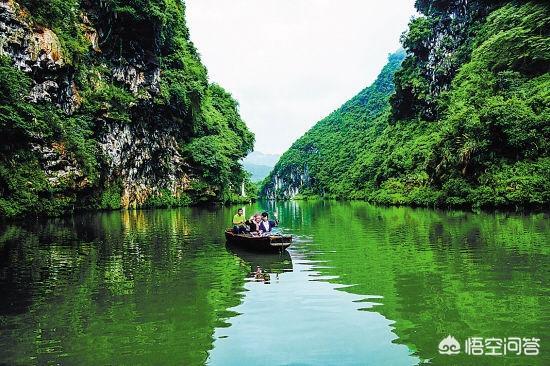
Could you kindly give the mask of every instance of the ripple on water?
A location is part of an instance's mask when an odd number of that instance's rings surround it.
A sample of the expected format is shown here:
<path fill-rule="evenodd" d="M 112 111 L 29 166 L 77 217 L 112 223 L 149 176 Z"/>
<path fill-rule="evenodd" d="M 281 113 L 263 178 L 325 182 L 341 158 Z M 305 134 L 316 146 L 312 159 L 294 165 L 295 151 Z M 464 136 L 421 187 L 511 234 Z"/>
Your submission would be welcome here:
<path fill-rule="evenodd" d="M 330 364 L 413 365 L 424 359 L 440 365 L 447 361 L 437 353 L 437 343 L 449 333 L 462 340 L 469 336 L 537 336 L 547 342 L 549 314 L 549 224 L 546 216 L 493 215 L 376 207 L 361 203 L 276 202 L 283 231 L 297 234 L 290 250 L 282 256 L 254 255 L 225 248 L 223 231 L 235 210 L 223 207 L 102 213 L 0 226 L 0 363 L 15 364 L 200 364 L 243 365 L 266 364 Z M 535 365 L 549 364 L 548 356 L 528 359 Z M 272 207 L 273 203 L 245 207 L 250 212 Z M 457 365 L 471 365 L 471 358 L 453 358 Z"/>

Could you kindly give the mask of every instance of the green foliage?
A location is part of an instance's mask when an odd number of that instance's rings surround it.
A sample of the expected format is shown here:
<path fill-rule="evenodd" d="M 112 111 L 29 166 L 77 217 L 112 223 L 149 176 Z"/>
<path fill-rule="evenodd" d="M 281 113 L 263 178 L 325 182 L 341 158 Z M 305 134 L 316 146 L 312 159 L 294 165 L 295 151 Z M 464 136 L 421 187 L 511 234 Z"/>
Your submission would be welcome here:
<path fill-rule="evenodd" d="M 182 194 L 178 196 L 173 195 L 169 190 L 165 189 L 160 191 L 160 192 L 149 197 L 143 205 L 144 208 L 169 208 L 174 207 L 187 206 L 191 204 L 192 202 L 191 198 L 186 194 Z"/>
<path fill-rule="evenodd" d="M 210 201 L 223 202 L 237 200 L 243 182 L 250 184 L 239 161 L 253 149 L 254 137 L 240 117 L 237 102 L 220 86 L 208 83 L 207 72 L 192 42 L 186 25 L 184 4 L 179 0 L 105 0 L 101 2 L 53 0 L 46 1 L 22 0 L 21 4 L 28 10 L 28 18 L 37 28 L 46 27 L 53 30 L 61 41 L 63 57 L 70 65 L 47 76 L 75 82 L 74 97 L 78 99 L 79 106 L 70 116 L 51 102 L 30 103 L 26 98 L 38 73 L 26 74 L 18 70 L 8 58 L 0 57 L 0 185 L 1 198 L 0 216 L 17 216 L 32 213 L 60 214 L 80 208 L 95 209 L 117 209 L 121 207 L 122 189 L 120 177 L 105 169 L 108 164 L 98 147 L 97 140 L 106 125 L 133 124 L 141 131 L 155 130 L 158 125 L 173 131 L 184 160 L 182 170 L 191 183 L 190 190 L 174 196 L 164 189 L 144 202 L 144 207 L 170 207 Z M 69 160 L 77 171 L 58 178 L 52 176 L 60 167 L 47 171 L 47 165 L 53 158 L 44 156 L 51 149 L 63 166 Z M 123 76 L 132 67 L 145 74 L 146 81 L 139 82 L 140 75 L 135 76 L 137 83 L 130 87 Z M 94 30 L 99 37 L 100 52 L 92 50 L 84 33 Z M 153 72 L 158 72 L 158 80 L 151 81 Z"/>
<path fill-rule="evenodd" d="M 413 19 L 409 24 L 409 28 L 407 33 L 403 35 L 401 40 L 404 47 L 412 53 L 416 55 L 416 57 L 424 58 L 428 56 L 429 48 L 429 39 L 433 32 L 434 21 L 432 18 L 424 17 L 419 17 Z"/>
<path fill-rule="evenodd" d="M 275 193 L 280 196 L 299 183 L 288 177 L 308 171 L 309 178 L 299 190 L 302 195 L 364 199 L 383 204 L 401 205 L 486 208 L 502 207 L 513 208 L 548 208 L 550 187 L 549 141 L 550 137 L 550 56 L 548 39 L 549 7 L 537 2 L 510 3 L 495 9 L 486 18 L 480 18 L 473 27 L 478 30 L 476 35 L 470 34 L 457 49 L 453 61 L 459 66 L 448 90 L 438 95 L 431 92 L 431 81 L 425 77 L 423 69 L 426 64 L 428 38 L 433 37 L 435 23 L 448 3 L 435 1 L 416 2 L 429 16 L 414 19 L 402 41 L 409 52 L 402 64 L 390 61 L 374 84 L 365 90 L 379 90 L 381 80 L 390 80 L 395 73 L 395 93 L 388 99 L 393 89 L 382 93 L 370 93 L 363 99 L 364 91 L 312 128 L 282 156 L 271 176 L 265 182 L 263 190 L 274 190 L 274 176 L 283 177 L 283 186 Z M 440 113 L 433 122 L 423 118 L 423 111 L 430 105 L 437 105 Z"/>
<path fill-rule="evenodd" d="M 75 159 L 91 184 L 98 178 L 98 169 L 96 157 L 96 143 L 92 140 L 90 127 L 85 121 L 65 116 L 61 110 L 49 104 L 32 104 L 23 97 L 29 93 L 31 82 L 28 76 L 11 65 L 11 61 L 3 57 L 0 61 L 0 88 L 2 92 L 0 98 L 0 180 L 0 215 L 9 217 L 32 213 L 60 214 L 75 204 L 76 196 L 71 189 L 72 183 L 70 177 L 55 188 L 50 185 L 41 165 L 41 157 L 38 151 L 28 148 L 31 144 L 57 147 L 62 155 L 66 149 L 71 158 Z"/>
<path fill-rule="evenodd" d="M 118 184 L 111 184 L 106 187 L 101 193 L 99 200 L 98 209 L 106 209 L 111 210 L 120 209 L 121 205 L 122 187 Z"/>
<path fill-rule="evenodd" d="M 428 121 L 440 120 L 445 115 L 448 102 L 445 95 L 448 87 L 459 68 L 470 59 L 475 36 L 482 24 L 485 14 L 496 5 L 492 1 L 482 0 L 475 0 L 462 4 L 447 1 L 429 0 L 418 0 L 415 5 L 424 15 L 411 20 L 408 30 L 402 35 L 401 40 L 408 54 L 403 63 L 401 70 L 397 71 L 395 77 L 395 86 L 396 92 L 391 99 L 393 120 L 400 120 L 418 118 Z"/>
<path fill-rule="evenodd" d="M 401 52 L 390 56 L 389 63 L 384 68 L 373 85 L 365 89 L 339 109 L 321 121 L 296 142 L 292 146 L 281 158 L 270 175 L 265 181 L 270 185 L 275 174 L 289 176 L 293 174 L 303 174 L 311 178 L 303 189 L 311 189 L 313 194 L 337 194 L 342 191 L 348 190 L 349 179 L 341 179 L 355 162 L 358 155 L 364 151 L 364 147 L 373 141 L 383 128 L 381 117 L 387 109 L 387 104 L 389 96 L 393 90 L 393 74 L 403 59 L 405 53 Z M 282 186 L 281 191 L 287 190 L 287 186 Z"/>
<path fill-rule="evenodd" d="M 137 98 L 130 91 L 123 87 L 108 81 L 102 74 L 109 72 L 103 67 L 93 67 L 91 68 L 83 67 L 77 77 L 80 86 L 82 91 L 81 95 L 82 99 L 82 112 L 87 115 L 93 117 L 102 117 L 114 122 L 129 122 L 132 120 L 131 113 L 131 108 L 137 104 Z"/>
<path fill-rule="evenodd" d="M 200 180 L 194 180 L 189 194 L 193 202 L 217 200 L 222 201 L 233 200 L 229 196 L 238 194 L 241 185 L 246 179 L 239 160 L 252 150 L 254 138 L 239 115 L 237 102 L 220 86 L 208 83 L 206 69 L 202 64 L 194 46 L 189 40 L 189 32 L 185 23 L 183 3 L 177 0 L 109 0 L 105 2 L 106 12 L 104 16 L 114 22 L 117 28 L 112 37 L 112 44 L 120 43 L 120 48 L 116 52 L 133 55 L 132 42 L 138 41 L 158 50 L 162 73 L 159 93 L 153 97 L 155 106 L 166 118 L 170 118 L 183 131 L 180 143 L 182 154 L 192 169 L 191 173 Z M 106 85 L 103 89 L 94 87 L 90 99 L 96 102 L 90 106 L 91 110 L 100 110 L 102 103 L 113 101 L 113 97 L 117 97 L 120 102 L 109 110 L 109 119 L 131 120 L 136 117 L 126 113 L 137 103 L 135 99 L 116 86 Z M 113 114 L 112 109 L 123 112 L 121 115 Z M 100 85 L 104 82 L 100 79 L 95 82 Z M 91 71 L 91 78 L 94 79 L 96 74 Z"/>
<path fill-rule="evenodd" d="M 521 6 L 513 4 L 508 4 L 490 14 L 485 25 L 481 28 L 476 37 L 475 42 L 476 48 L 472 54 L 472 58 L 475 58 L 493 71 L 514 70 L 530 75 L 538 75 L 549 71 L 550 47 L 548 40 L 548 7 L 536 2 L 530 2 Z"/>
<path fill-rule="evenodd" d="M 549 191 L 548 180 L 540 179 L 540 174 L 548 169 L 543 166 L 548 164 L 547 159 L 538 160 L 549 155 L 548 140 L 550 136 L 550 95 L 548 91 L 550 86 L 550 76 L 546 70 L 541 69 L 541 63 L 533 60 L 543 60 L 547 65 L 550 60 L 550 54 L 542 48 L 521 46 L 522 42 L 526 44 L 536 43 L 541 37 L 541 23 L 549 20 L 548 9 L 540 5 L 529 3 L 521 6 L 507 5 L 491 13 L 476 42 L 477 47 L 472 53 L 472 59 L 459 70 L 450 93 L 449 113 L 442 123 L 443 136 L 435 151 L 433 165 L 439 168 L 432 174 L 436 182 L 443 182 L 451 178 L 464 180 L 473 190 L 471 195 L 463 194 L 462 199 L 469 204 L 476 206 L 530 206 L 541 207 L 549 202 L 544 193 Z M 511 43 L 523 48 L 521 52 L 507 47 L 510 38 L 515 38 L 514 34 L 521 38 Z M 530 187 L 532 194 L 527 194 L 523 190 L 524 185 Z M 518 195 L 503 193 L 518 190 Z M 500 51 L 504 46 L 509 50 L 505 54 Z M 521 175 L 529 172 L 535 175 Z M 489 200 L 491 194 L 494 200 Z"/>
<path fill-rule="evenodd" d="M 249 179 L 245 184 L 245 191 L 247 195 L 247 197 L 249 197 L 254 200 L 259 196 L 262 184 L 262 182 L 253 182 Z"/>
<path fill-rule="evenodd" d="M 202 117 L 194 126 L 196 137 L 183 147 L 183 154 L 189 162 L 206 180 L 218 188 L 216 195 L 224 201 L 233 201 L 228 195 L 238 195 L 242 182 L 248 179 L 239 161 L 253 149 L 254 137 L 248 130 L 238 114 L 238 106 L 230 94 L 217 85 L 213 84 L 209 86 L 202 108 Z M 199 188 L 196 193 L 206 190 Z"/>

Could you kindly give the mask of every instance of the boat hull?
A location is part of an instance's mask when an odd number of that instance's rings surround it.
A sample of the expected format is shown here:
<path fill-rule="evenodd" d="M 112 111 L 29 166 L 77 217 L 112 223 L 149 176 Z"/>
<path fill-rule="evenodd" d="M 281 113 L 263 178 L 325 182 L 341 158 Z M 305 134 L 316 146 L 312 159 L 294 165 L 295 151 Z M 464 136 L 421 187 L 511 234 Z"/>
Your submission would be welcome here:
<path fill-rule="evenodd" d="M 291 245 L 292 241 L 292 236 L 288 235 L 278 235 L 255 237 L 245 234 L 235 234 L 230 230 L 226 230 L 225 236 L 228 243 L 251 251 L 266 252 L 274 252 L 283 251 Z"/>

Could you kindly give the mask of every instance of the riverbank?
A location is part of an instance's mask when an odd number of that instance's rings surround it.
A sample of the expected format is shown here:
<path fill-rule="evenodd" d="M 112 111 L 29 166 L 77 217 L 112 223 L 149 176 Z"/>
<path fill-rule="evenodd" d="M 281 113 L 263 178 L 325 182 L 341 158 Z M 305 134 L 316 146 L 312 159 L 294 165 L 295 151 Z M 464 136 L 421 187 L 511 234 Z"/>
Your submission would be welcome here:
<path fill-rule="evenodd" d="M 17 215 L 0 215 L 1 220 L 11 222 L 15 222 L 26 219 L 30 217 L 47 219 L 48 218 L 63 217 L 75 214 L 84 213 L 124 211 L 132 211 L 179 208 L 190 207 L 220 206 L 238 205 L 239 204 L 247 205 L 256 202 L 257 197 L 248 197 L 236 195 L 232 195 L 223 200 L 191 200 L 189 196 L 158 195 L 150 197 L 143 205 L 137 206 L 122 207 L 120 203 L 120 199 L 111 201 L 106 200 L 99 205 L 94 207 L 86 206 L 52 210 L 43 210 L 32 212 L 27 212 Z"/>
<path fill-rule="evenodd" d="M 516 212 L 529 213 L 550 212 L 550 202 L 539 206 L 488 206 L 463 204 L 451 205 L 442 203 L 432 202 L 428 204 L 412 200 L 400 195 L 383 194 L 379 195 L 387 199 L 380 199 L 382 200 L 359 198 L 342 197 L 334 195 L 316 195 L 298 194 L 291 198 L 277 198 L 278 201 L 337 201 L 364 202 L 375 205 L 385 207 L 401 207 L 422 208 L 448 210 L 462 210 L 474 212 Z"/>

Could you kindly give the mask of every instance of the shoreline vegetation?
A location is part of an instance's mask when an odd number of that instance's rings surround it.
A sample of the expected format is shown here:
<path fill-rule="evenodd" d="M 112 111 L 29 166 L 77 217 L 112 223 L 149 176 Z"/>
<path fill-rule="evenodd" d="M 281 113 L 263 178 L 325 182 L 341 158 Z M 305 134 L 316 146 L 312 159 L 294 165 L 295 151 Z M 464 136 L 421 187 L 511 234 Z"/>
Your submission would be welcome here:
<path fill-rule="evenodd" d="M 487 210 L 495 209 L 548 211 L 550 207 L 550 54 L 550 6 L 540 1 L 464 1 L 420 0 L 415 3 L 420 15 L 412 20 L 402 38 L 403 51 L 392 54 L 375 82 L 318 123 L 293 144 L 282 156 L 261 188 L 261 196 L 269 198 L 286 198 L 316 196 L 363 200 L 376 204 Z"/>
<path fill-rule="evenodd" d="M 219 85 L 209 82 L 208 72 L 191 40 L 185 19 L 185 4 L 178 0 L 105 0 L 100 3 L 76 0 L 13 0 L 0 4 L 0 83 L 0 219 L 34 216 L 58 216 L 77 211 L 161 208 L 210 204 L 248 203 L 257 197 L 284 199 L 344 199 L 387 205 L 478 210 L 548 211 L 550 207 L 550 7 L 542 1 L 470 1 L 416 0 L 419 16 L 412 19 L 401 40 L 404 49 L 392 54 L 375 82 L 313 127 L 284 153 L 262 184 L 253 183 L 240 162 L 254 147 L 254 136 L 240 116 L 238 102 Z"/>
<path fill-rule="evenodd" d="M 12 0 L 0 3 L 0 112 L 0 218 L 46 215 L 57 216 L 79 210 L 184 206 L 206 202 L 243 201 L 239 197 L 244 183 L 247 189 L 254 187 L 239 161 L 253 150 L 254 136 L 240 116 L 238 102 L 222 87 L 209 81 L 208 73 L 190 37 L 185 18 L 185 4 L 179 0 L 107 0 L 96 2 L 76 0 Z"/>
<path fill-rule="evenodd" d="M 291 199 L 278 200 L 255 198 L 251 198 L 247 200 L 226 202 L 218 202 L 208 201 L 200 203 L 174 205 L 164 204 L 156 206 L 144 206 L 112 209 L 108 208 L 96 209 L 76 209 L 72 211 L 54 215 L 49 215 L 41 213 L 14 217 L 4 218 L 2 224 L 16 224 L 28 219 L 41 221 L 41 220 L 70 218 L 74 216 L 98 213 L 123 212 L 136 213 L 142 211 L 169 210 L 187 208 L 222 207 L 222 206 L 231 207 L 243 205 L 252 205 L 260 201 L 293 202 L 291 201 L 306 202 L 332 202 L 365 203 L 373 207 L 386 208 L 406 208 L 432 211 L 437 212 L 469 213 L 474 215 L 483 214 L 508 215 L 527 215 L 531 216 L 542 215 L 546 218 L 550 213 L 550 209 L 536 209 L 523 207 L 518 210 L 510 208 L 494 208 L 488 209 L 480 208 L 474 209 L 470 207 L 451 207 L 431 206 L 433 207 L 404 204 L 387 204 L 379 203 L 358 199 L 351 199 L 331 197 L 331 198 L 316 195 L 310 196 L 301 196 L 299 195 Z"/>
<path fill-rule="evenodd" d="M 498 213 L 521 214 L 550 214 L 550 207 L 543 207 L 537 206 L 533 207 L 525 206 L 517 207 L 503 206 L 487 208 L 481 207 L 473 207 L 468 205 L 460 206 L 452 206 L 434 205 L 430 206 L 411 203 L 387 202 L 379 202 L 371 200 L 356 198 L 350 198 L 333 196 L 309 195 L 299 194 L 291 198 L 281 199 L 269 199 L 258 197 L 257 200 L 280 201 L 310 201 L 314 202 L 319 201 L 350 202 L 363 202 L 373 206 L 384 207 L 403 207 L 427 209 L 433 210 L 465 212 L 480 213 Z"/>

